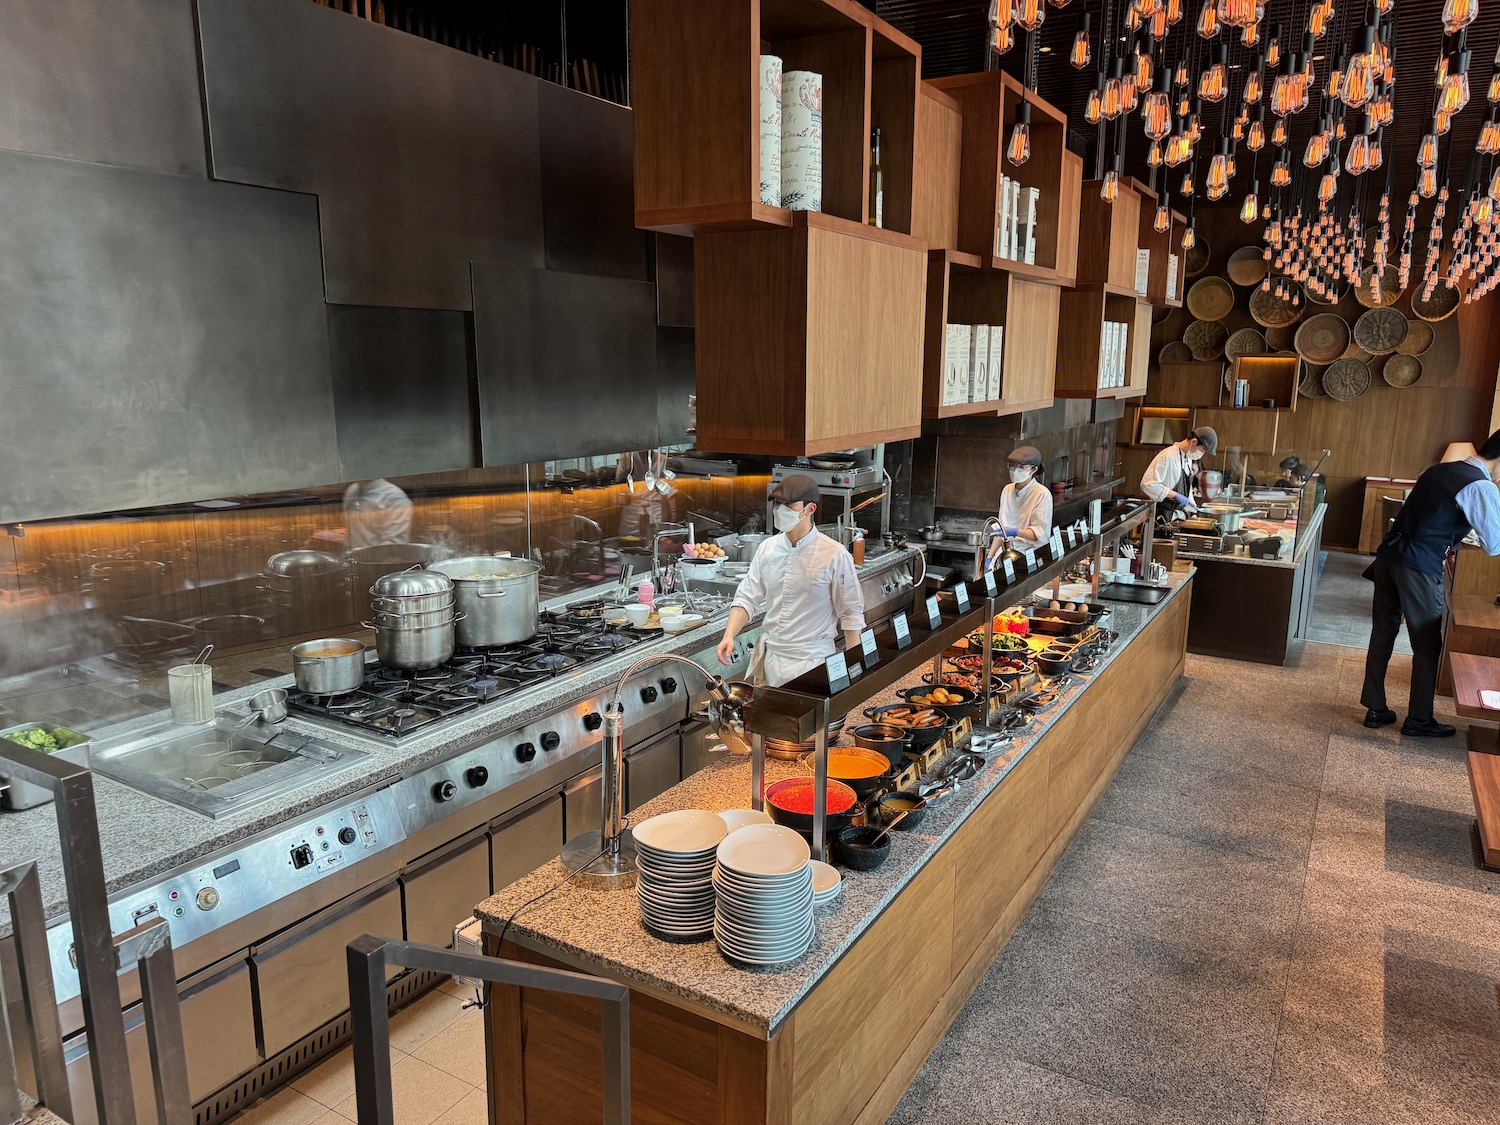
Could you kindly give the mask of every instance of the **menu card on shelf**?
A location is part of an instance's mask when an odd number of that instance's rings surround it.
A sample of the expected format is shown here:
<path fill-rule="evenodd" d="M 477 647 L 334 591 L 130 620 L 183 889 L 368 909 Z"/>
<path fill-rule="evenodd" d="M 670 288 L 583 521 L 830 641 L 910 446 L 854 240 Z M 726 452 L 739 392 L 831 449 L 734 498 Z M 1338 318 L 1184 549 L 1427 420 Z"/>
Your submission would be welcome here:
<path fill-rule="evenodd" d="M 867 668 L 872 668 L 879 663 L 879 657 L 876 639 L 873 628 L 868 628 L 862 631 L 860 639 L 863 665 Z"/>
<path fill-rule="evenodd" d="M 850 672 L 844 652 L 840 651 L 831 655 L 825 659 L 825 669 L 828 678 L 830 694 L 839 692 L 850 686 Z"/>
<path fill-rule="evenodd" d="M 1016 579 L 1016 575 L 1013 561 L 1009 558 L 1003 558 L 1002 563 L 1007 585 L 1011 585 L 1015 583 Z"/>
<path fill-rule="evenodd" d="M 1050 545 L 1054 562 L 1063 555 L 1064 550 L 1061 533 L 1059 529 L 1054 528 L 1050 538 Z"/>
<path fill-rule="evenodd" d="M 986 594 L 990 598 L 997 596 L 998 589 L 993 569 L 987 569 L 984 574 L 983 578 Z"/>
<path fill-rule="evenodd" d="M 1177 300 L 1178 271 L 1179 267 L 1179 255 L 1175 254 L 1169 256 L 1167 267 L 1166 297 L 1170 300 Z"/>
<path fill-rule="evenodd" d="M 1034 549 L 1027 548 L 1023 548 L 1022 551 L 1026 564 L 1028 574 L 1035 572 L 1038 568 L 1038 563 Z"/>
<path fill-rule="evenodd" d="M 997 209 L 997 218 L 995 256 L 1002 258 L 1012 257 L 1011 230 L 1011 202 L 1009 177 L 1002 174 Z"/>
<path fill-rule="evenodd" d="M 954 596 L 957 609 L 959 613 L 967 613 L 971 607 L 969 592 L 966 583 L 960 582 L 954 588 Z"/>
<path fill-rule="evenodd" d="M 941 612 L 937 594 L 932 594 L 925 602 L 925 611 L 929 630 L 937 630 L 941 624 Z"/>
<path fill-rule="evenodd" d="M 970 373 L 966 402 L 984 402 L 987 389 L 989 352 L 991 340 L 991 330 L 989 325 L 979 324 L 971 327 L 972 335 Z"/>

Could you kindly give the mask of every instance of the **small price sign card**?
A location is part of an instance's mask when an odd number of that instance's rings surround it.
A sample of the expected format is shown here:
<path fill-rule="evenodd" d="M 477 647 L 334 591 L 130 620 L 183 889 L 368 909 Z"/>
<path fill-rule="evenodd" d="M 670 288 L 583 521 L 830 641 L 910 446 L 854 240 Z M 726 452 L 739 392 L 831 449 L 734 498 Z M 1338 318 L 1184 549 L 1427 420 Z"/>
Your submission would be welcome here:
<path fill-rule="evenodd" d="M 986 594 L 990 598 L 997 596 L 997 585 L 993 570 L 986 570 L 983 578 Z"/>
<path fill-rule="evenodd" d="M 879 658 L 874 629 L 866 628 L 861 634 L 862 665 L 866 668 L 874 668 L 879 662 Z"/>
<path fill-rule="evenodd" d="M 1064 552 L 1063 542 L 1061 533 L 1059 529 L 1054 528 L 1050 540 L 1053 562 L 1061 557 Z"/>
<path fill-rule="evenodd" d="M 850 675 L 845 653 L 840 651 L 826 658 L 825 665 L 829 683 L 829 690 L 832 695 L 850 687 Z"/>
<path fill-rule="evenodd" d="M 1035 572 L 1039 567 L 1035 551 L 1031 549 L 1023 549 L 1023 553 L 1025 560 L 1028 574 Z"/>
<path fill-rule="evenodd" d="M 966 583 L 960 582 L 954 589 L 955 602 L 957 609 L 960 614 L 968 612 L 971 606 L 969 592 Z"/>
<path fill-rule="evenodd" d="M 927 620 L 927 627 L 931 630 L 937 630 L 941 624 L 941 614 L 938 597 L 935 593 L 926 600 L 925 605 Z"/>
<path fill-rule="evenodd" d="M 1012 560 L 1008 557 L 1003 559 L 1003 568 L 1007 585 L 1011 585 L 1015 583 L 1016 579 L 1016 574 L 1014 565 Z"/>
<path fill-rule="evenodd" d="M 906 613 L 902 611 L 895 614 L 892 620 L 892 625 L 897 649 L 904 649 L 911 644 L 910 629 Z"/>

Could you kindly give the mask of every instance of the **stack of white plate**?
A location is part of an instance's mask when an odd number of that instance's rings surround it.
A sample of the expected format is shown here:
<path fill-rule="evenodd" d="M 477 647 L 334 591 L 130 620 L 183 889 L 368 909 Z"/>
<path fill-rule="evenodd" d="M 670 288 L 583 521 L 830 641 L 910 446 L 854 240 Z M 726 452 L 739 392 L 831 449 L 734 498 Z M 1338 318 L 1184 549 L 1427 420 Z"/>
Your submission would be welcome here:
<path fill-rule="evenodd" d="M 836 900 L 841 892 L 841 876 L 835 867 L 822 861 L 813 860 L 809 862 L 813 874 L 814 902 L 815 906 L 824 906 Z"/>
<path fill-rule="evenodd" d="M 722 953 L 733 960 L 753 966 L 775 966 L 797 960 L 809 950 L 815 934 L 813 874 L 808 843 L 796 832 L 782 825 L 753 824 L 733 831 L 719 844 L 713 878 L 717 901 L 713 932 Z"/>
<path fill-rule="evenodd" d="M 638 853 L 637 895 L 647 929 L 662 937 L 675 940 L 703 939 L 713 930 L 716 895 L 712 881 L 717 847 L 729 831 L 725 822 L 715 813 L 698 810 L 678 810 L 650 818 L 632 830 Z"/>

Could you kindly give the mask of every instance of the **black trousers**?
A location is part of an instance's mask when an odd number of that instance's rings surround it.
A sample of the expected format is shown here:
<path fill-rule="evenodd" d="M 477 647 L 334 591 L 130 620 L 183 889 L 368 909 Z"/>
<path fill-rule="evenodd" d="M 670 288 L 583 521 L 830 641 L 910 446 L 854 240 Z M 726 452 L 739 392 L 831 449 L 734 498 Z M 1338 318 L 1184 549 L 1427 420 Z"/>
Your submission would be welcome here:
<path fill-rule="evenodd" d="M 1442 644 L 1441 623 L 1443 604 L 1441 578 L 1376 557 L 1371 570 L 1375 588 L 1372 609 L 1372 631 L 1367 654 L 1361 703 L 1369 709 L 1382 710 L 1386 708 L 1385 678 L 1401 621 L 1404 616 L 1414 655 L 1407 717 L 1416 721 L 1432 720 L 1436 682 Z"/>

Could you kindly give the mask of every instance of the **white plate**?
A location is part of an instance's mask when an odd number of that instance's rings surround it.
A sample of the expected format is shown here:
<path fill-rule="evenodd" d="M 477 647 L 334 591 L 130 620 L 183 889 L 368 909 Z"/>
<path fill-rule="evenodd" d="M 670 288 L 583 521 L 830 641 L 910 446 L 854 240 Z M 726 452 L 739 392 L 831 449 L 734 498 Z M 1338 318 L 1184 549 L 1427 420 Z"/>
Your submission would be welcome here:
<path fill-rule="evenodd" d="M 825 862 L 811 859 L 810 866 L 812 871 L 814 892 L 820 897 L 826 894 L 837 894 L 841 885 L 841 877 L 836 868 Z"/>
<path fill-rule="evenodd" d="M 731 809 L 720 811 L 717 815 L 724 820 L 730 832 L 752 824 L 770 824 L 774 823 L 771 817 L 766 813 L 752 809 Z"/>
<path fill-rule="evenodd" d="M 638 863 L 638 871 L 645 877 L 661 883 L 689 883 L 709 880 L 713 871 L 713 864 L 687 867 L 663 867 L 641 857 Z"/>
<path fill-rule="evenodd" d="M 633 828 L 633 835 L 638 845 L 650 850 L 673 854 L 700 853 L 716 847 L 728 835 L 728 827 L 717 814 L 700 810 L 677 810 L 652 817 Z"/>
<path fill-rule="evenodd" d="M 804 867 L 810 858 L 809 843 L 791 829 L 777 824 L 757 824 L 744 827 L 728 834 L 718 846 L 717 857 L 720 864 L 736 872 L 753 876 L 791 874 Z"/>
<path fill-rule="evenodd" d="M 712 933 L 721 949 L 740 959 L 754 962 L 781 963 L 798 958 L 807 952 L 814 940 L 814 935 L 810 932 L 784 944 L 771 946 L 748 944 L 737 941 L 731 936 L 724 934 L 716 927 Z"/>
<path fill-rule="evenodd" d="M 801 884 L 807 876 L 807 868 L 803 867 L 785 874 L 760 876 L 741 873 L 717 864 L 713 876 L 716 880 L 755 891 L 769 891 Z"/>
<path fill-rule="evenodd" d="M 796 913 L 807 905 L 817 900 L 810 890 L 796 897 L 770 902 L 757 902 L 734 899 L 719 894 L 716 900 L 722 912 L 728 915 L 745 919 L 778 919 Z"/>
<path fill-rule="evenodd" d="M 703 851 L 687 853 L 670 852 L 648 847 L 638 847 L 638 854 L 651 862 L 663 867 L 697 866 L 705 864 L 711 865 L 716 861 L 715 848 L 710 848 Z"/>

